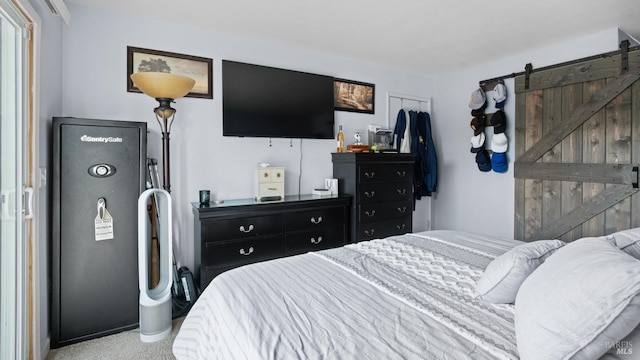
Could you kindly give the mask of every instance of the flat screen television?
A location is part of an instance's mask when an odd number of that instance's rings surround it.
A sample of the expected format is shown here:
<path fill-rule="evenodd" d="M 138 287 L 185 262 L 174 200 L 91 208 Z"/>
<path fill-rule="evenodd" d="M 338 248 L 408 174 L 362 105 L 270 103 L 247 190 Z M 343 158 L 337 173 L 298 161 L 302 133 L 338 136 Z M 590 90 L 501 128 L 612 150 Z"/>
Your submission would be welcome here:
<path fill-rule="evenodd" d="M 223 136 L 256 137 L 334 139 L 334 114 L 333 77 L 245 63 L 222 60 Z"/>

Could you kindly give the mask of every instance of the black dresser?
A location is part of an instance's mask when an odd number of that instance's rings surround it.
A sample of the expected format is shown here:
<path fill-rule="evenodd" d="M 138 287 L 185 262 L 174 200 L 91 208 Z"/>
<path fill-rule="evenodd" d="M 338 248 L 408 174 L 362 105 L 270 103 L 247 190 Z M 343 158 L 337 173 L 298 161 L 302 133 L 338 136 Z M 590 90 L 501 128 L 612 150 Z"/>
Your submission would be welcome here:
<path fill-rule="evenodd" d="M 283 201 L 259 203 L 252 199 L 227 200 L 220 204 L 201 205 L 196 202 L 192 203 L 194 218 L 194 272 L 202 291 L 214 277 L 227 270 L 251 263 L 318 250 L 341 246 L 348 242 L 348 223 L 350 196 L 340 196 L 322 197 L 311 195 L 285 196 Z"/>
<path fill-rule="evenodd" d="M 387 153 L 350 153 L 332 153 L 333 171 L 333 176 L 338 179 L 339 187 L 339 193 L 353 196 L 350 213 L 350 240 L 355 242 L 411 232 L 412 228 L 413 196 L 413 175 L 415 158 L 413 154 Z"/>

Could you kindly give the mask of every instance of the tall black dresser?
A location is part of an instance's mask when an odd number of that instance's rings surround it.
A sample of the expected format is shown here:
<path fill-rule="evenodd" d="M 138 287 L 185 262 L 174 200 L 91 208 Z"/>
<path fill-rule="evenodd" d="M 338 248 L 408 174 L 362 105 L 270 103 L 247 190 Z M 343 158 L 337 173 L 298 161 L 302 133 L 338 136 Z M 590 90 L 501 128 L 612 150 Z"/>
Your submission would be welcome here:
<path fill-rule="evenodd" d="M 340 194 L 352 195 L 353 199 L 350 209 L 350 240 L 355 242 L 411 232 L 412 228 L 413 196 L 413 173 L 415 158 L 413 154 L 387 153 L 348 153 L 332 153 L 333 171 L 333 176 L 338 179 Z"/>

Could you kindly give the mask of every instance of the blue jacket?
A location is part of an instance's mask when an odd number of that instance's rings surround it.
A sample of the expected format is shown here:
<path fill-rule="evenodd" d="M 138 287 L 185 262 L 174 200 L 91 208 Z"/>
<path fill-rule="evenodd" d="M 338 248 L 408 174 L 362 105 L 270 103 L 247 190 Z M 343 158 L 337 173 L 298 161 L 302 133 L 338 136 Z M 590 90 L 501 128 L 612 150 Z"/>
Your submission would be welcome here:
<path fill-rule="evenodd" d="M 394 131 L 394 135 L 396 135 L 396 137 L 397 141 L 395 145 L 397 151 L 400 152 L 402 139 L 404 138 L 404 135 L 406 127 L 406 116 L 405 112 L 402 108 L 398 113 Z"/>
<path fill-rule="evenodd" d="M 410 111 L 411 152 L 416 156 L 414 172 L 414 196 L 418 201 L 423 196 L 430 196 L 436 191 L 437 185 L 437 162 L 434 143 L 433 142 L 430 115 L 425 112 Z"/>

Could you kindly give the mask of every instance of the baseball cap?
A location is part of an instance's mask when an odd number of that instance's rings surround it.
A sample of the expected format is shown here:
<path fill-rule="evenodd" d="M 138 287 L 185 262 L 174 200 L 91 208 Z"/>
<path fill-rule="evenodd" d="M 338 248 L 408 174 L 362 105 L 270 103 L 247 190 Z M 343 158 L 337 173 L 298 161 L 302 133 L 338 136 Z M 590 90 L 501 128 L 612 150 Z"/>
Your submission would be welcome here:
<path fill-rule="evenodd" d="M 508 147 L 508 140 L 505 134 L 504 133 L 500 133 L 498 134 L 494 134 L 491 140 L 491 150 L 495 153 L 503 153 L 507 151 Z"/>
<path fill-rule="evenodd" d="M 471 150 L 469 150 L 473 153 L 476 153 L 484 149 L 485 135 L 483 131 L 479 134 L 471 137 Z"/>
<path fill-rule="evenodd" d="M 478 134 L 483 133 L 486 125 L 486 116 L 482 115 L 484 116 L 480 116 L 474 117 L 471 121 L 470 126 L 473 131 L 475 136 L 480 135 Z"/>
<path fill-rule="evenodd" d="M 474 90 L 471 95 L 471 100 L 469 103 L 469 108 L 474 109 L 478 109 L 482 107 L 485 103 L 486 99 L 484 91 L 480 88 L 479 88 L 475 90 Z"/>
<path fill-rule="evenodd" d="M 491 170 L 492 169 L 491 160 L 490 160 L 486 150 L 482 149 L 482 150 L 476 153 L 476 158 L 475 160 L 478 166 L 479 170 L 483 172 L 487 172 Z"/>
<path fill-rule="evenodd" d="M 491 159 L 492 168 L 494 172 L 496 172 L 503 173 L 507 171 L 508 165 L 506 157 L 506 153 L 502 152 L 493 152 Z"/>
<path fill-rule="evenodd" d="M 501 83 L 499 83 L 494 87 L 493 92 L 493 98 L 496 104 L 495 105 L 496 108 L 503 108 L 506 101 L 506 94 L 507 96 L 505 84 Z"/>
<path fill-rule="evenodd" d="M 497 110 L 491 117 L 490 123 L 494 128 L 494 133 L 496 134 L 500 133 L 504 133 L 506 129 L 506 118 L 504 112 L 501 110 Z"/>

